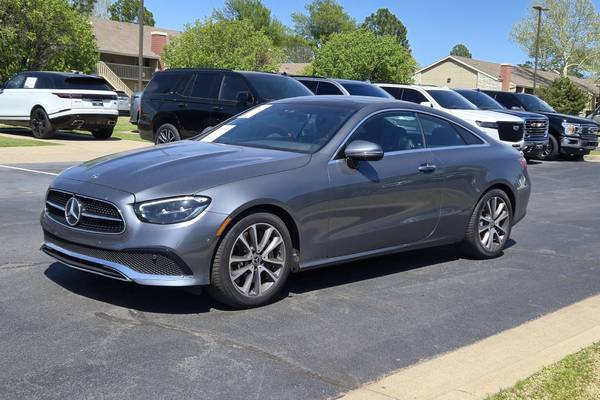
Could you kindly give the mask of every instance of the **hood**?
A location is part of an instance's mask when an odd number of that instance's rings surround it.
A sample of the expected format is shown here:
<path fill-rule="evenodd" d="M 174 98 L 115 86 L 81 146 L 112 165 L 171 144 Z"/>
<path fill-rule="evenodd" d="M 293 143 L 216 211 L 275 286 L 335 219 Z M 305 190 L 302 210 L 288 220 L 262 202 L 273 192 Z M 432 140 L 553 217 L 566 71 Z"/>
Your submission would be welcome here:
<path fill-rule="evenodd" d="M 448 110 L 448 112 L 458 117 L 471 122 L 477 121 L 496 122 L 500 121 L 522 123 L 524 122 L 521 118 L 511 115 L 493 111 L 483 110 L 470 110 L 455 109 L 451 110 Z"/>
<path fill-rule="evenodd" d="M 572 123 L 585 124 L 594 124 L 598 125 L 596 122 L 591 119 L 575 116 L 566 114 L 558 113 L 543 113 L 541 114 L 548 116 L 546 117 L 564 120 L 568 120 L 566 121 Z"/>
<path fill-rule="evenodd" d="M 132 193 L 138 201 L 181 195 L 194 194 L 211 187 L 256 176 L 280 172 L 304 166 L 310 159 L 310 155 L 290 152 L 192 141 L 183 141 L 172 144 L 155 146 L 145 149 L 111 155 L 95 159 L 73 167 L 61 173 L 59 177 L 92 183 Z"/>
<path fill-rule="evenodd" d="M 548 120 L 548 119 L 545 115 L 538 113 L 524 111 L 505 109 L 501 109 L 497 110 L 494 110 L 494 111 L 505 114 L 513 115 L 519 117 L 523 119 L 539 119 Z"/>

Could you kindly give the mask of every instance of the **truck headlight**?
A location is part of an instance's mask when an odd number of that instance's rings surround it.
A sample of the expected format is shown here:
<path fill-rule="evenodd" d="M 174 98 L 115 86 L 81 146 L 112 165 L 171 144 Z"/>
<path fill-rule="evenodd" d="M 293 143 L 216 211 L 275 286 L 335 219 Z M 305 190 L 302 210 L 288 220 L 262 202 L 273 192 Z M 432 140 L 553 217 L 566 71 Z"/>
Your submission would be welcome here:
<path fill-rule="evenodd" d="M 204 211 L 210 203 L 210 198 L 199 196 L 183 196 L 181 197 L 169 198 L 139 203 L 134 205 L 134 209 L 136 214 L 141 221 L 157 224 L 170 224 L 188 221 L 194 218 Z"/>
<path fill-rule="evenodd" d="M 581 130 L 581 126 L 580 124 L 568 123 L 567 121 L 563 121 L 562 125 L 564 133 L 567 135 L 574 135 L 579 134 Z"/>
<path fill-rule="evenodd" d="M 483 128 L 498 129 L 498 124 L 495 122 L 477 121 L 475 121 L 477 125 Z"/>

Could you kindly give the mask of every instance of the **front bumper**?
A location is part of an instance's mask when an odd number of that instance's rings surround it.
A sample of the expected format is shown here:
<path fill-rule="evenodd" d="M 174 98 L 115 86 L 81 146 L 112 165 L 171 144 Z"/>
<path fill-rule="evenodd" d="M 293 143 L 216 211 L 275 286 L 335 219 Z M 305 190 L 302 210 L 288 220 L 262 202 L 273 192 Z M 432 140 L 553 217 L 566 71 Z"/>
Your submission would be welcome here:
<path fill-rule="evenodd" d="M 44 241 L 41 248 L 44 252 L 67 266 L 119 280 L 130 281 L 143 285 L 166 286 L 192 286 L 209 284 L 213 252 L 217 242 L 216 232 L 227 216 L 223 214 L 207 210 L 193 220 L 179 224 L 165 225 L 150 224 L 141 222 L 134 213 L 132 206 L 135 200 L 132 194 L 89 183 L 81 182 L 58 178 L 53 184 L 55 188 L 72 193 L 109 201 L 117 205 L 127 226 L 121 234 L 110 234 L 88 231 L 70 227 L 51 217 L 46 210 L 42 210 L 41 223 L 44 234 Z"/>
<path fill-rule="evenodd" d="M 524 147 L 523 152 L 527 155 L 533 155 L 542 153 L 548 145 L 548 137 L 544 138 L 536 139 L 526 139 L 524 143 Z"/>
<path fill-rule="evenodd" d="M 579 137 L 565 136 L 561 138 L 560 148 L 562 154 L 587 154 L 598 147 L 598 140 L 596 136 L 595 138 L 589 137 Z"/>

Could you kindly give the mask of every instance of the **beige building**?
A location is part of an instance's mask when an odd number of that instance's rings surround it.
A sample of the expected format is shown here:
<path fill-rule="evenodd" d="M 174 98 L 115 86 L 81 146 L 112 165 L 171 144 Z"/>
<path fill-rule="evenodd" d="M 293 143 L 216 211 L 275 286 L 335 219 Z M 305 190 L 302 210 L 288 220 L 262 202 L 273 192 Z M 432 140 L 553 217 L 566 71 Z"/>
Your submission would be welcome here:
<path fill-rule="evenodd" d="M 474 88 L 532 93 L 533 89 L 533 73 L 531 69 L 509 64 L 502 64 L 456 56 L 447 56 L 417 71 L 414 76 L 414 83 L 441 86 L 446 86 L 452 88 Z M 583 79 L 575 77 L 569 77 L 573 82 L 588 95 L 589 99 L 587 109 L 592 110 L 600 101 L 600 88 L 599 84 L 590 79 Z M 549 71 L 538 71 L 537 85 L 547 85 L 560 75 Z"/>

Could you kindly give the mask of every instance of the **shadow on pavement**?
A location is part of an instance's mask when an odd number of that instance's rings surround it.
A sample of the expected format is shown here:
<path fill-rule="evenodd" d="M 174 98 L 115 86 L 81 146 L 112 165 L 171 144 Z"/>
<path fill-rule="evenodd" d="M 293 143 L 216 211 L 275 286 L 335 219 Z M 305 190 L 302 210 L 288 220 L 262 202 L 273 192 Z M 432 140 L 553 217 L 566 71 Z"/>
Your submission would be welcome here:
<path fill-rule="evenodd" d="M 58 130 L 60 131 L 56 131 L 52 139 L 57 140 L 80 141 L 100 141 L 94 138 L 91 134 L 87 133 L 81 133 L 66 131 L 62 131 Z M 0 133 L 13 135 L 16 136 L 30 138 L 35 139 L 30 129 L 26 128 L 8 128 L 2 127 L 0 129 Z M 111 137 L 106 141 L 119 141 L 124 139 L 115 137 Z"/>

